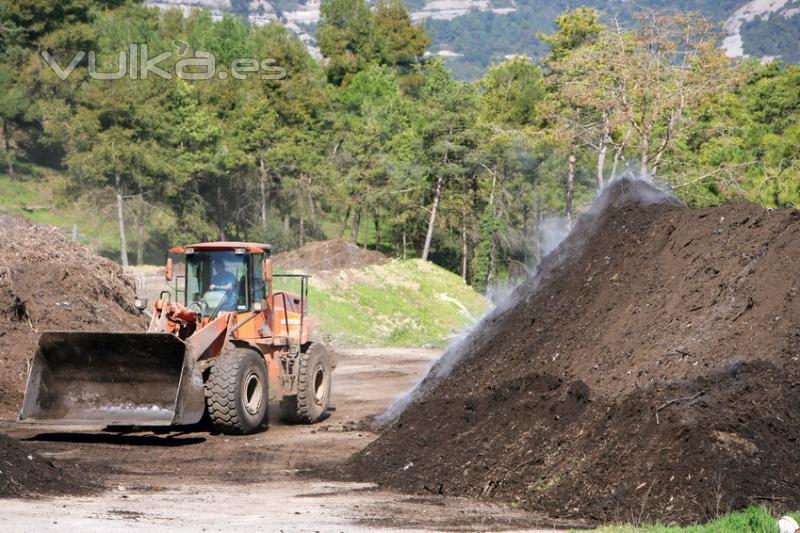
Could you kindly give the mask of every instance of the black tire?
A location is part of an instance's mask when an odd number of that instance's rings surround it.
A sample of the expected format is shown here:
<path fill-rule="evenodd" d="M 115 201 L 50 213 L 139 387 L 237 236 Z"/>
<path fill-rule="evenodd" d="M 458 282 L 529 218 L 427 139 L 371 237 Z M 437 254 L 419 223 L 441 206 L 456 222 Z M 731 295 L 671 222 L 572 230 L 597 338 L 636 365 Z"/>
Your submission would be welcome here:
<path fill-rule="evenodd" d="M 331 376 L 335 364 L 333 356 L 322 343 L 312 343 L 309 348 L 298 355 L 298 395 L 284 397 L 281 403 L 282 416 L 283 420 L 290 423 L 311 424 L 319 421 L 325 418 L 329 406 L 331 391 Z"/>
<path fill-rule="evenodd" d="M 210 371 L 206 385 L 208 413 L 213 427 L 220 432 L 230 434 L 251 434 L 266 427 L 268 419 L 268 375 L 263 356 L 252 349 L 240 348 L 230 348 L 221 354 Z"/>

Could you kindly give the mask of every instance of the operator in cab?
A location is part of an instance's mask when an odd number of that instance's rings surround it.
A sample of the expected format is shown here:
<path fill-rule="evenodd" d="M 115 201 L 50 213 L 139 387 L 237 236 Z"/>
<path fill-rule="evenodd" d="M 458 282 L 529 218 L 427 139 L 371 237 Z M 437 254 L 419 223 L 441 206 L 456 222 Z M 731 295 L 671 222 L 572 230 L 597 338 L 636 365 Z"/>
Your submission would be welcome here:
<path fill-rule="evenodd" d="M 234 275 L 226 270 L 225 262 L 221 259 L 216 259 L 213 264 L 215 274 L 212 278 L 209 286 L 209 290 L 222 290 L 227 291 L 233 288 L 236 283 L 236 279 Z"/>
<path fill-rule="evenodd" d="M 216 258 L 213 263 L 214 274 L 211 279 L 208 291 L 221 291 L 225 293 L 222 301 L 219 306 L 219 311 L 230 311 L 236 309 L 237 291 L 235 289 L 238 283 L 236 277 L 233 273 L 227 271 L 225 262 L 222 259 Z"/>

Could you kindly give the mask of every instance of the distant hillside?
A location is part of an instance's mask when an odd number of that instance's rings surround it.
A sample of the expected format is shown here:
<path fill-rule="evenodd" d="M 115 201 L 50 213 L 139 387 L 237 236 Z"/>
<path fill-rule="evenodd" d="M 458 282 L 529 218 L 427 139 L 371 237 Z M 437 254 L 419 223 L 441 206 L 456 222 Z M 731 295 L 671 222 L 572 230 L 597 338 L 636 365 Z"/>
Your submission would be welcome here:
<path fill-rule="evenodd" d="M 458 76 L 467 79 L 480 77 L 488 65 L 501 61 L 508 56 L 523 54 L 537 59 L 547 52 L 546 45 L 534 37 L 537 32 L 550 32 L 553 28 L 553 20 L 566 8 L 588 5 L 626 22 L 632 13 L 646 8 L 693 10 L 700 11 L 723 27 L 725 35 L 723 46 L 731 57 L 751 56 L 762 58 L 780 58 L 789 62 L 800 62 L 800 0 L 586 0 L 582 1 L 558 0 L 404 0 L 411 11 L 414 20 L 424 23 L 433 38 L 431 53 L 445 57 Z M 161 8 L 180 8 L 186 11 L 196 8 L 209 8 L 217 18 L 228 12 L 243 16 L 255 24 L 265 24 L 271 21 L 280 22 L 292 30 L 316 53 L 314 35 L 319 17 L 320 0 L 154 0 L 146 3 Z"/>

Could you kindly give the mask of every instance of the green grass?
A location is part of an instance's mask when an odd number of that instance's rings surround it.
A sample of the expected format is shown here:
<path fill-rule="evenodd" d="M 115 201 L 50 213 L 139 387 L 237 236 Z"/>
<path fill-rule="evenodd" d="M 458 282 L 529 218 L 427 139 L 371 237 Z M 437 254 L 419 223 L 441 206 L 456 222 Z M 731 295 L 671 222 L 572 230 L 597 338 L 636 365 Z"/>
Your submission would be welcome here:
<path fill-rule="evenodd" d="M 371 265 L 362 269 L 345 271 L 340 274 L 320 274 L 311 278 L 309 293 L 309 313 L 320 321 L 321 332 L 342 343 L 363 346 L 419 346 L 442 347 L 447 345 L 453 336 L 479 318 L 489 306 L 487 300 L 464 283 L 459 276 L 427 262 L 415 259 L 393 261 L 382 265 Z M 285 289 L 297 291 L 292 281 L 280 281 Z"/>
<path fill-rule="evenodd" d="M 741 511 L 731 513 L 705 524 L 685 527 L 672 527 L 660 525 L 644 525 L 640 526 L 626 525 L 610 525 L 594 530 L 600 533 L 777 533 L 777 519 L 767 508 L 754 506 Z M 789 513 L 794 518 L 800 521 L 800 513 Z"/>
<path fill-rule="evenodd" d="M 59 191 L 64 185 L 64 177 L 52 172 L 46 177 L 11 178 L 6 175 L 0 175 L 0 213 L 20 215 L 38 223 L 59 227 L 68 233 L 75 225 L 83 243 L 107 255 L 119 253 L 119 238 L 113 216 L 109 210 L 113 207 L 101 198 L 84 199 L 72 202 L 65 201 Z"/>

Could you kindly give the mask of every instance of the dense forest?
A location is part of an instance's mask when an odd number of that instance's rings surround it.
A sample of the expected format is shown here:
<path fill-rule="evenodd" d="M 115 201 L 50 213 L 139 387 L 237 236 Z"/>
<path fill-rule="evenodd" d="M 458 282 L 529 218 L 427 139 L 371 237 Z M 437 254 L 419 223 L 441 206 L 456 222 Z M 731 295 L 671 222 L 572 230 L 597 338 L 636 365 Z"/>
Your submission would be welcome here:
<path fill-rule="evenodd" d="M 772 57 L 779 57 L 784 61 L 794 63 L 800 62 L 800 49 L 796 35 L 800 35 L 800 16 L 787 17 L 780 13 L 773 13 L 767 18 L 757 18 L 743 25 L 741 32 L 743 39 L 745 53 L 757 57 L 767 56 Z M 786 35 L 793 35 L 795 39 L 784 39 L 780 37 Z M 800 9 L 800 3 L 793 8 Z"/>
<path fill-rule="evenodd" d="M 0 160 L 9 179 L 32 182 L 45 179 L 49 168 L 68 177 L 62 195 L 81 196 L 100 190 L 112 192 L 123 263 L 143 260 L 169 244 L 208 239 L 246 239 L 272 242 L 280 250 L 314 239 L 342 237 L 398 257 L 422 256 L 458 273 L 479 289 L 523 272 L 541 256 L 536 236 L 555 217 L 572 218 L 610 178 L 625 172 L 658 176 L 690 205 L 714 205 L 732 198 L 746 198 L 768 206 L 796 206 L 800 193 L 800 67 L 752 62 L 731 63 L 716 46 L 717 28 L 699 14 L 643 12 L 621 25 L 607 23 L 591 7 L 568 10 L 556 18 L 553 32 L 534 36 L 549 47 L 541 64 L 517 57 L 490 67 L 476 83 L 459 82 L 441 61 L 423 56 L 432 41 L 398 0 L 382 0 L 370 9 L 364 0 L 324 0 L 317 39 L 325 61 L 315 62 L 301 42 L 277 24 L 253 28 L 232 15 L 215 22 L 207 12 L 157 11 L 130 0 L 1 0 L 0 5 Z"/>

